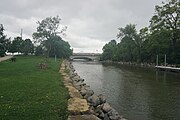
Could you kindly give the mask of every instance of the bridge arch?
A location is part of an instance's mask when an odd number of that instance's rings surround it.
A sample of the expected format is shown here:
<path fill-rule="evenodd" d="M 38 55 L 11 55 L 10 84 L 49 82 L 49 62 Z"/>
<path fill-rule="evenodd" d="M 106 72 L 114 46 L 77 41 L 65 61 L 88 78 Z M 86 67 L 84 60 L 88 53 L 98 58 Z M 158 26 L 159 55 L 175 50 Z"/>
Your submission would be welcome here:
<path fill-rule="evenodd" d="M 89 57 L 77 56 L 76 57 L 72 57 L 69 59 L 73 60 L 78 59 L 82 59 L 90 61 L 94 60 L 93 59 Z"/>
<path fill-rule="evenodd" d="M 90 61 L 99 61 L 100 59 L 101 54 L 99 53 L 74 53 L 72 54 L 74 55 L 70 56 L 70 60 L 79 59 L 84 59 Z"/>

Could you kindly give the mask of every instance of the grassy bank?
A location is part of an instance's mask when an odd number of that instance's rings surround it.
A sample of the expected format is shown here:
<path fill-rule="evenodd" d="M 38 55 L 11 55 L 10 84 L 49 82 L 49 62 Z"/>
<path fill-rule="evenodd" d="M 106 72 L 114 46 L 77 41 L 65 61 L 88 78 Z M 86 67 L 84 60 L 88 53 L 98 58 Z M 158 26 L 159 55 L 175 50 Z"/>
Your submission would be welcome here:
<path fill-rule="evenodd" d="M 67 101 L 68 95 L 67 91 L 63 85 L 62 78 L 58 72 L 60 64 L 59 62 L 54 62 L 52 58 L 48 60 L 48 69 L 43 70 L 38 68 L 37 65 L 44 59 L 41 57 L 37 57 L 33 56 L 29 57 L 22 57 L 18 56 L 16 62 L 14 63 L 8 60 L 0 63 L 0 119 L 3 120 L 67 120 Z"/>

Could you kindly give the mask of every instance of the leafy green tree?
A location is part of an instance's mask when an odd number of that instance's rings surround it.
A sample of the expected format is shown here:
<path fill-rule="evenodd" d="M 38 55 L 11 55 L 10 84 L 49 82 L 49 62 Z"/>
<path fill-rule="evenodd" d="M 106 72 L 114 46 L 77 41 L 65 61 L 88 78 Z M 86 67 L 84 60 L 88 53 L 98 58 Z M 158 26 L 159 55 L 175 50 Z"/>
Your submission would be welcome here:
<path fill-rule="evenodd" d="M 145 61 L 149 59 L 146 59 L 147 57 L 150 53 L 147 52 L 147 41 L 149 40 L 149 36 L 150 36 L 148 27 L 143 27 L 145 28 L 141 28 L 139 31 L 139 34 L 138 34 L 140 41 L 140 48 L 139 52 L 140 54 L 140 58 L 141 62 L 147 62 Z"/>
<path fill-rule="evenodd" d="M 157 31 L 156 33 L 150 34 L 146 40 L 143 44 L 143 61 L 146 62 L 155 63 L 156 59 L 156 55 L 159 55 L 159 62 L 164 62 L 164 55 L 167 54 L 165 55 L 170 56 L 167 58 L 172 58 L 170 57 L 171 55 L 172 53 L 171 44 L 169 40 L 170 38 L 168 31 L 164 30 L 160 30 L 162 31 Z M 170 63 L 170 60 L 167 61 Z"/>
<path fill-rule="evenodd" d="M 54 57 L 55 55 L 60 58 L 69 58 L 70 55 L 72 55 L 72 49 L 71 51 L 70 46 L 68 42 L 66 42 L 63 40 L 62 39 L 60 36 L 55 36 L 53 39 L 52 48 L 50 52 L 50 57 Z"/>
<path fill-rule="evenodd" d="M 22 47 L 21 45 L 22 49 L 22 53 L 24 53 L 24 55 L 28 55 L 29 53 L 33 54 L 34 52 L 34 46 L 31 40 L 29 39 L 25 39 L 22 43 Z"/>
<path fill-rule="evenodd" d="M 117 35 L 118 36 L 116 37 L 121 39 L 125 37 L 132 38 L 130 39 L 134 40 L 136 35 L 137 34 L 136 29 L 134 24 L 129 24 L 124 27 L 126 28 L 118 28 L 119 32 Z"/>
<path fill-rule="evenodd" d="M 38 24 L 37 30 L 34 34 L 33 32 L 33 37 L 36 41 L 41 43 L 46 49 L 47 53 L 47 57 L 51 56 L 50 55 L 50 53 L 52 49 L 53 40 L 55 36 L 62 34 L 64 34 L 64 32 L 67 28 L 66 26 L 64 27 L 59 31 L 60 20 L 62 20 L 58 17 L 60 16 L 55 16 L 57 17 L 48 17 L 45 19 L 39 22 L 39 21 L 37 22 Z"/>
<path fill-rule="evenodd" d="M 171 42 L 172 46 L 173 55 L 173 59 L 176 59 L 178 51 L 177 51 L 180 46 L 176 43 L 180 40 L 180 4 L 179 0 L 169 0 L 166 2 L 162 2 L 162 5 L 157 5 L 155 8 L 155 15 L 151 18 L 150 23 L 150 29 L 152 33 L 152 34 L 157 32 L 158 31 L 165 30 L 169 32 Z"/>
<path fill-rule="evenodd" d="M 135 44 L 133 40 L 126 36 L 125 37 L 121 39 L 121 41 L 118 45 L 118 55 L 117 55 L 119 60 L 124 61 L 134 61 L 136 58 L 135 59 L 136 55 L 135 54 L 137 53 L 137 49 L 135 49 Z"/>
<path fill-rule="evenodd" d="M 42 45 L 37 45 L 39 46 L 35 47 L 35 54 L 36 56 L 43 55 L 45 54 L 45 50 L 44 50 Z"/>
<path fill-rule="evenodd" d="M 5 34 L 4 36 L 4 28 L 2 24 L 0 24 L 0 57 L 3 57 L 6 53 L 8 50 L 10 42 L 10 39 L 7 39 Z"/>
<path fill-rule="evenodd" d="M 103 47 L 103 53 L 101 59 L 104 60 L 115 60 L 116 59 L 116 55 L 115 57 L 117 50 L 117 42 L 115 40 L 111 40 L 110 42 Z"/>
<path fill-rule="evenodd" d="M 117 52 L 112 52 L 113 48 L 107 47 L 108 45 L 109 44 L 105 45 L 105 46 L 110 49 L 106 49 L 107 56 L 116 56 L 117 60 L 122 61 L 127 61 L 146 62 L 155 63 L 156 59 L 156 55 L 159 55 L 159 62 L 162 63 L 164 62 L 164 56 L 166 53 L 167 57 L 167 62 L 172 64 L 179 63 L 180 63 L 180 4 L 179 0 L 168 0 L 167 2 L 163 2 L 162 5 L 157 5 L 155 8 L 155 13 L 151 19 L 149 28 L 145 27 L 146 28 L 139 29 L 141 30 L 137 33 L 135 26 L 136 25 L 130 24 L 123 28 L 119 28 L 119 32 L 117 36 L 121 41 L 117 45 Z M 104 53 L 106 51 L 103 51 L 103 55 Z M 106 58 L 109 59 L 111 58 Z"/>
<path fill-rule="evenodd" d="M 22 53 L 22 47 L 23 41 L 21 37 L 15 37 L 11 44 L 11 46 L 9 52 L 16 53 L 14 52 Z"/>
<path fill-rule="evenodd" d="M 126 61 L 131 61 L 135 60 L 137 56 L 135 55 L 133 55 L 139 53 L 138 56 L 140 59 L 140 52 L 138 52 L 138 49 L 141 49 L 141 42 L 139 36 L 138 37 L 137 32 L 134 24 L 129 24 L 128 26 L 127 24 L 125 28 L 119 28 L 119 33 L 117 34 L 117 38 L 120 38 L 121 40 L 121 41 L 118 46 L 119 50 L 118 48 L 119 55 L 118 55 L 120 60 L 121 59 L 122 59 Z M 120 55 L 121 52 L 124 55 Z"/>
<path fill-rule="evenodd" d="M 141 28 L 139 31 L 139 35 L 138 33 L 135 40 L 136 48 L 137 46 L 138 56 L 138 60 L 136 61 L 141 62 L 143 61 L 143 54 L 145 51 L 144 43 L 147 39 L 148 41 L 149 33 L 149 29 L 147 27 L 143 27 L 145 28 Z"/>

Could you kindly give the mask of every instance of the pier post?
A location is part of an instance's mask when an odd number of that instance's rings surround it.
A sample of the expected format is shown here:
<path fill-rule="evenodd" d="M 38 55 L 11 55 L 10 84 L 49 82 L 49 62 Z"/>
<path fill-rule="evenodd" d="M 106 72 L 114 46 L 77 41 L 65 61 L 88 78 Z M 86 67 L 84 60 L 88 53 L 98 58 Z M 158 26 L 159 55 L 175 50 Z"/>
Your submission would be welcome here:
<path fill-rule="evenodd" d="M 166 66 L 166 53 L 165 55 L 164 66 Z"/>
<path fill-rule="evenodd" d="M 158 56 L 157 54 L 156 62 L 156 66 L 158 66 Z"/>

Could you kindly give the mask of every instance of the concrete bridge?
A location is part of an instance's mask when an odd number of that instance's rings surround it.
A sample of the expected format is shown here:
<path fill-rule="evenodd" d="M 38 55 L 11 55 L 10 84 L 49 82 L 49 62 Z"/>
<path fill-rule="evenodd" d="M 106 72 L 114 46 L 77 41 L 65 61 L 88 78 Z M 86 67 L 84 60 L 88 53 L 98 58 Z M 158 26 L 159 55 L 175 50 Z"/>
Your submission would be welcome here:
<path fill-rule="evenodd" d="M 70 58 L 71 60 L 78 59 L 84 59 L 90 61 L 99 61 L 100 59 L 101 53 L 73 53 L 72 57 L 71 55 Z"/>

